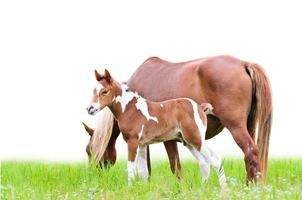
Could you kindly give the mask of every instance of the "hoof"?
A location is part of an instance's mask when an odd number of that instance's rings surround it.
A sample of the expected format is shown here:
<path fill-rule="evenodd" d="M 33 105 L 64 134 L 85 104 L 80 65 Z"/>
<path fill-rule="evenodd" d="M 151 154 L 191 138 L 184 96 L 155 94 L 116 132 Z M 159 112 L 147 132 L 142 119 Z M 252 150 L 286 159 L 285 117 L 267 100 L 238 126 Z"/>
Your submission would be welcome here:
<path fill-rule="evenodd" d="M 231 193 L 230 189 L 226 186 L 222 186 L 224 187 L 221 187 L 220 193 L 220 197 L 223 199 L 229 199 L 229 197 Z"/>
<path fill-rule="evenodd" d="M 256 172 L 254 177 L 255 183 L 256 185 L 260 185 L 262 182 L 262 176 L 261 172 Z"/>

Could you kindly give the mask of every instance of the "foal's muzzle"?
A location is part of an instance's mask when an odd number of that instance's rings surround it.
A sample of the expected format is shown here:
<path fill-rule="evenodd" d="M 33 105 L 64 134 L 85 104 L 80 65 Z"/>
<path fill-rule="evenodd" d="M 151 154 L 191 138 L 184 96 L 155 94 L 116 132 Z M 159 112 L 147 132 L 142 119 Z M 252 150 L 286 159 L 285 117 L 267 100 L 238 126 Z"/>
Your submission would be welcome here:
<path fill-rule="evenodd" d="M 88 114 L 93 115 L 97 113 L 97 112 L 101 110 L 99 106 L 97 105 L 92 104 L 90 105 L 86 108 L 88 112 Z"/>

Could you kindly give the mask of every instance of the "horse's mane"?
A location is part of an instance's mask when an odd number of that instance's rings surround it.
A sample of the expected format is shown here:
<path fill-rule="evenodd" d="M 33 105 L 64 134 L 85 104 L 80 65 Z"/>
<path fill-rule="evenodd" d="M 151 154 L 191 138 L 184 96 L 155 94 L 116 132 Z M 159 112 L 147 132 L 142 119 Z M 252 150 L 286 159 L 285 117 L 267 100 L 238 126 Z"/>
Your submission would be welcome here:
<path fill-rule="evenodd" d="M 113 125 L 113 115 L 108 107 L 105 107 L 100 113 L 98 119 L 97 127 L 96 127 L 91 139 L 90 148 L 91 146 L 91 152 L 93 153 L 94 161 L 98 163 L 100 162 L 108 144 L 112 133 Z"/>

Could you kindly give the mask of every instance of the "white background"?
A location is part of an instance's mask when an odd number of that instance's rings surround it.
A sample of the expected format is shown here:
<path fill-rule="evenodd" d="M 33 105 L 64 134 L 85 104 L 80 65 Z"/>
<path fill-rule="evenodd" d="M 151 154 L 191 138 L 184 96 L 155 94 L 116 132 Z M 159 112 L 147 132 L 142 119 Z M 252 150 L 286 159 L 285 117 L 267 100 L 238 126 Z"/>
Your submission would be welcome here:
<path fill-rule="evenodd" d="M 150 56 L 156 56 L 175 62 L 222 54 L 229 54 L 245 60 L 261 64 L 265 69 L 271 81 L 273 89 L 274 116 L 270 147 L 270 156 L 302 156 L 301 109 L 301 92 L 302 82 L 301 65 L 302 39 L 301 22 L 302 16 L 299 1 L 150 1 L 39 1 L 12 1 L 0 2 L 0 62 L 1 120 L 0 159 L 85 160 L 86 156 L 84 149 L 89 138 L 82 127 L 81 120 L 94 127 L 95 117 L 88 116 L 85 109 L 91 97 L 92 90 L 96 83 L 93 73 L 94 69 L 108 68 L 116 79 L 122 81 L 127 80 L 137 67 Z M 237 147 L 229 132 L 225 131 L 210 141 L 211 145 L 223 155 L 233 155 L 242 156 L 241 150 Z M 161 144 L 151 146 L 152 155 L 165 159 L 167 158 Z M 119 157 L 125 157 L 127 150 L 124 142 L 120 136 L 117 146 Z M 183 146 L 179 145 L 182 158 L 189 155 Z"/>

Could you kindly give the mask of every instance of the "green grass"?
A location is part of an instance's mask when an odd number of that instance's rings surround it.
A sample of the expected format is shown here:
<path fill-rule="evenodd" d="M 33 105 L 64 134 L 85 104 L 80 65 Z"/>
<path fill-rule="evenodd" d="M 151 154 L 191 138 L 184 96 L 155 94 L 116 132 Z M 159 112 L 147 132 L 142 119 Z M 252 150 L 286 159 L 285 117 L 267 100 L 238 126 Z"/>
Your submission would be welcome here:
<path fill-rule="evenodd" d="M 107 170 L 98 170 L 87 166 L 86 163 L 55 163 L 32 161 L 2 161 L 1 166 L 1 200 L 4 199 L 183 199 L 221 199 L 217 176 L 212 169 L 210 180 L 206 183 L 202 183 L 198 165 L 193 161 L 182 161 L 184 179 L 180 182 L 171 174 L 168 163 L 163 161 L 152 161 L 152 175 L 149 182 L 144 182 L 136 179 L 130 187 L 127 182 L 126 161 L 118 161 L 114 166 Z M 269 175 L 265 186 L 256 186 L 252 185 L 248 187 L 245 184 L 245 173 L 243 161 L 238 159 L 225 159 L 224 166 L 230 190 L 225 199 L 302 199 L 302 159 L 272 159 L 269 163 Z"/>

